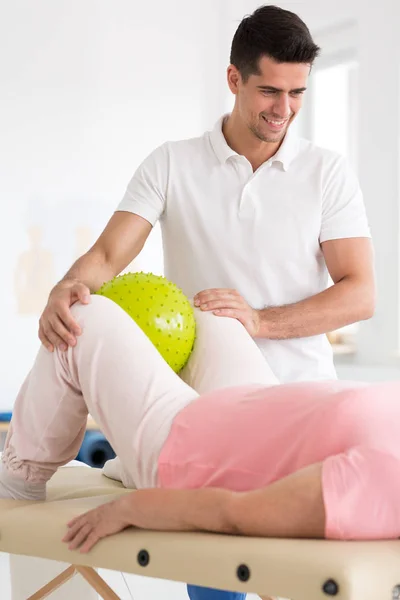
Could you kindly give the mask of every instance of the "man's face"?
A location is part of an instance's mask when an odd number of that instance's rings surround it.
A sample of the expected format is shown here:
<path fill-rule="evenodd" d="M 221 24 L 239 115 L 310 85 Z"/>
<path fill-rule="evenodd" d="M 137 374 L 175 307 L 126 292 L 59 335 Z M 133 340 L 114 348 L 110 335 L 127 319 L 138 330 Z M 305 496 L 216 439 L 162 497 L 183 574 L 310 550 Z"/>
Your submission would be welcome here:
<path fill-rule="evenodd" d="M 267 57 L 262 57 L 259 62 L 260 75 L 251 75 L 245 83 L 235 66 L 230 65 L 228 69 L 228 81 L 231 91 L 236 95 L 235 108 L 243 122 L 259 140 L 266 142 L 277 143 L 282 140 L 290 124 L 300 110 L 310 70 L 310 65 L 301 63 L 278 63 Z"/>

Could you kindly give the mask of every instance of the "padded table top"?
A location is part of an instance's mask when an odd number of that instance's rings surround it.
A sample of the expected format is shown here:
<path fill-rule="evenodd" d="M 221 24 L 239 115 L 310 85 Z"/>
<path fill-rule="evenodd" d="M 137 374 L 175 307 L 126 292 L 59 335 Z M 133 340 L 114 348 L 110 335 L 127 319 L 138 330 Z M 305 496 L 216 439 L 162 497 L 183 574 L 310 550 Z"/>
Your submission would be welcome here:
<path fill-rule="evenodd" d="M 129 529 L 103 540 L 88 554 L 82 555 L 77 551 L 70 551 L 61 540 L 66 530 L 66 523 L 77 514 L 91 509 L 119 494 L 130 493 L 121 484 L 105 477 L 99 469 L 75 466 L 58 470 L 48 486 L 48 501 L 36 503 L 0 499 L 0 551 L 52 559 L 69 563 L 104 568 L 158 578 L 187 582 L 204 586 L 290 598 L 294 600 L 325 600 L 333 597 L 342 600 L 391 600 L 393 587 L 400 584 L 400 541 L 364 542 L 339 542 L 331 541 L 252 538 L 206 533 L 159 532 Z"/>

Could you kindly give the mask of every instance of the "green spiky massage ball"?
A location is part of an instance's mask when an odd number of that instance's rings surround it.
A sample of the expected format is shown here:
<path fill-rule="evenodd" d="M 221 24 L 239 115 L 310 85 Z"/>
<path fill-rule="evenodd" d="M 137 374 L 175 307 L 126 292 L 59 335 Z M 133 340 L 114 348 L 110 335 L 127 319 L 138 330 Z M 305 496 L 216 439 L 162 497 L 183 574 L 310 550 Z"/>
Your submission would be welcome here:
<path fill-rule="evenodd" d="M 188 360 L 193 347 L 195 336 L 195 320 L 192 306 L 180 288 L 162 276 L 141 272 L 120 275 L 105 283 L 96 293 L 107 297 L 115 302 L 129 314 L 147 335 L 166 361 L 175 372 L 179 372 Z"/>

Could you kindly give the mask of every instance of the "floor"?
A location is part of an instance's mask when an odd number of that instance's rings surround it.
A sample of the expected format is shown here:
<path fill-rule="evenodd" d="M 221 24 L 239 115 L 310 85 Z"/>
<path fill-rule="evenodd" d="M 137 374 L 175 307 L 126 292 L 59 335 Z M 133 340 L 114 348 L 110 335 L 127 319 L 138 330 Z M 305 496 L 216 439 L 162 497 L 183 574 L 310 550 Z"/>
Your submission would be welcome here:
<path fill-rule="evenodd" d="M 122 600 L 188 600 L 185 584 L 181 583 L 142 577 L 138 576 L 100 569 L 99 573 Z M 24 600 L 44 583 L 32 581 L 32 577 L 40 577 L 40 571 L 43 566 L 43 559 L 37 559 L 17 557 L 17 563 L 14 556 L 11 563 L 9 554 L 0 553 L 0 600 Z M 54 600 L 97 600 L 97 595 L 93 594 L 87 584 L 76 577 L 48 598 Z M 29 567 L 36 575 L 31 577 L 29 582 L 27 577 L 20 577 L 24 570 L 24 563 L 29 560 Z M 12 595 L 11 591 L 11 583 L 10 568 L 12 569 L 14 582 Z M 257 595 L 248 595 L 248 600 L 260 600 Z"/>

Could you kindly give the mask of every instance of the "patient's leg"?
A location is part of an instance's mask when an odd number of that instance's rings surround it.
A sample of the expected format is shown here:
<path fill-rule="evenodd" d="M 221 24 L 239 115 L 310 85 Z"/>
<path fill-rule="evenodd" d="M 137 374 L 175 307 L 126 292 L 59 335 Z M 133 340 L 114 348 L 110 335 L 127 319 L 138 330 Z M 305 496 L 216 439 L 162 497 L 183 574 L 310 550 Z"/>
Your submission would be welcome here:
<path fill-rule="evenodd" d="M 171 407 L 183 407 L 198 395 L 173 372 L 147 337 L 131 318 L 113 302 L 101 296 L 93 296 L 90 305 L 75 304 L 71 309 L 84 330 L 76 346 L 63 353 L 56 350 L 53 354 L 41 347 L 32 370 L 23 385 L 16 401 L 2 459 L 2 468 L 0 472 L 0 497 L 39 498 L 44 497 L 45 483 L 60 466 L 68 462 L 77 455 L 83 438 L 88 410 L 102 429 L 126 468 L 133 464 L 139 436 L 145 419 L 152 418 L 154 412 L 162 418 L 171 413 Z"/>
<path fill-rule="evenodd" d="M 252 383 L 257 383 L 267 385 L 275 385 L 279 383 L 264 356 L 254 341 L 240 322 L 234 318 L 219 317 L 211 313 L 195 308 L 196 326 L 196 338 L 193 350 L 187 363 L 180 374 L 181 378 L 200 394 L 204 394 L 216 389 Z"/>
<path fill-rule="evenodd" d="M 267 385 L 277 385 L 278 381 L 258 347 L 241 323 L 235 319 L 215 316 L 210 312 L 205 312 L 195 308 L 194 312 L 196 320 L 196 337 L 194 347 L 187 363 L 179 375 L 183 381 L 189 385 L 201 395 L 217 389 L 250 383 L 257 383 Z M 103 473 L 110 478 L 126 482 L 119 455 L 105 463 Z"/>

